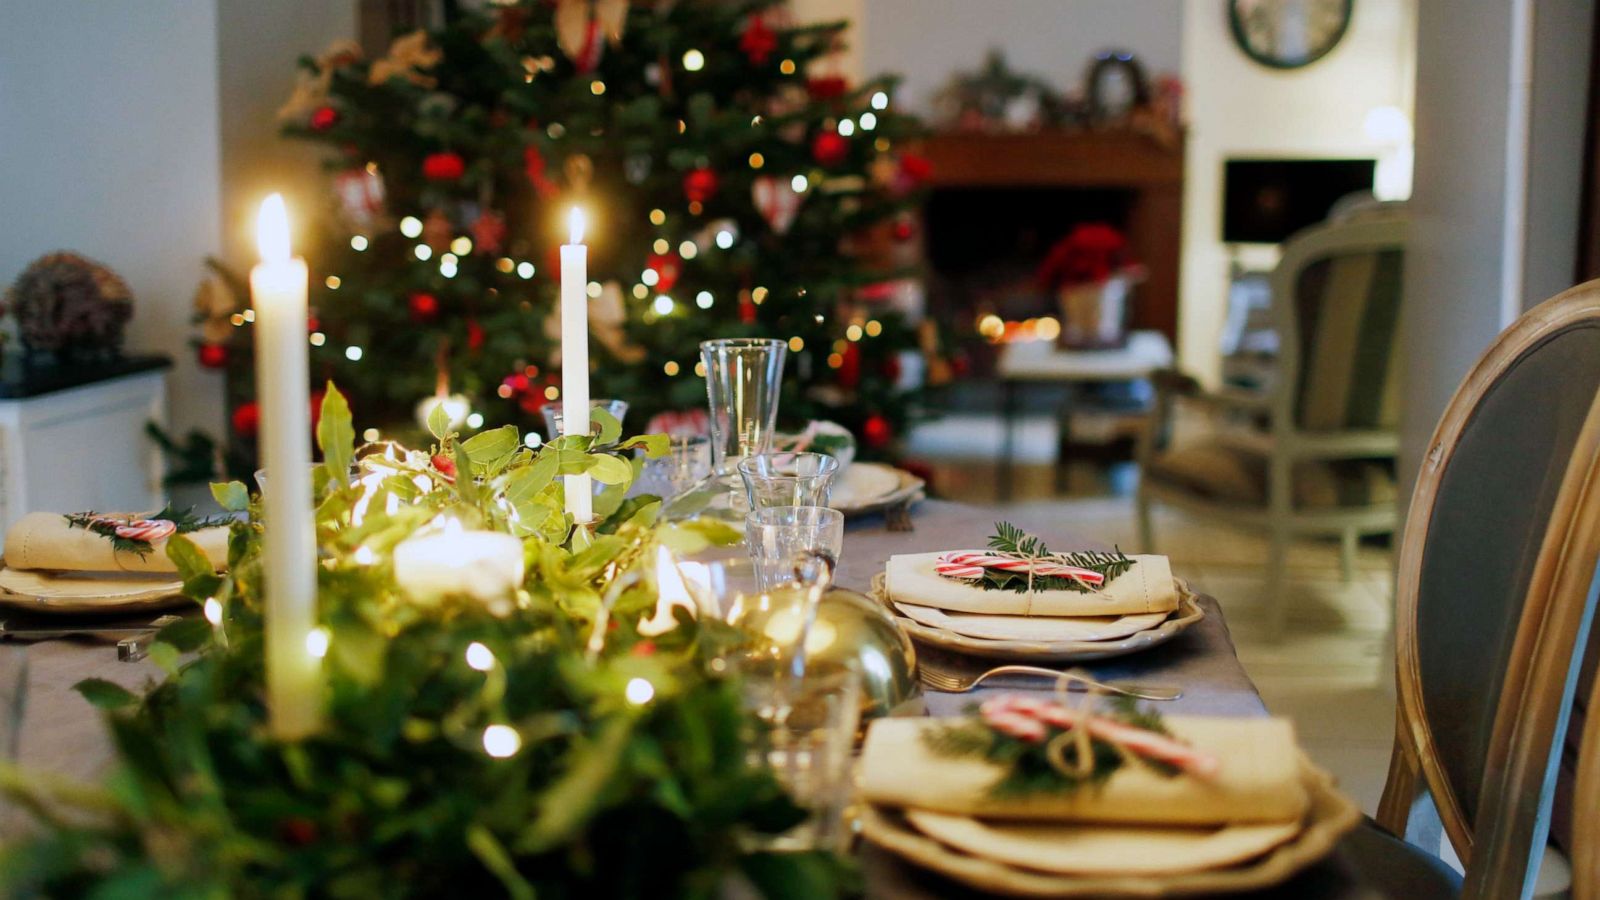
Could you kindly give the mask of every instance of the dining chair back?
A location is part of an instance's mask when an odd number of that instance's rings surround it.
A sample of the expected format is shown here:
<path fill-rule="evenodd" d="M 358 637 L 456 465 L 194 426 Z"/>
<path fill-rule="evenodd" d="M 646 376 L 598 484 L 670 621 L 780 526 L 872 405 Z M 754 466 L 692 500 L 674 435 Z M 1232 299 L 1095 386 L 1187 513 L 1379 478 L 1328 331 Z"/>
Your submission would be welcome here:
<path fill-rule="evenodd" d="M 1571 859 L 1573 872 L 1572 900 L 1600 900 L 1600 815 L 1595 814 L 1600 808 L 1600 677 L 1597 677 L 1592 654 L 1586 671 L 1587 689 L 1580 692 L 1580 698 L 1587 698 L 1584 708 L 1586 714 L 1576 752 L 1576 780 L 1572 805 Z M 1575 718 L 1572 729 L 1579 728 Z"/>
<path fill-rule="evenodd" d="M 1558 753 L 1577 682 L 1578 667 L 1595 604 L 1594 577 L 1600 538 L 1600 281 L 1570 290 L 1526 313 L 1492 345 L 1456 392 L 1429 444 L 1417 481 L 1401 547 L 1397 601 L 1397 669 L 1399 704 L 1395 757 L 1378 815 L 1382 825 L 1403 834 L 1420 775 L 1432 796 L 1446 834 L 1467 868 L 1466 896 L 1502 898 L 1526 895 L 1547 835 Z"/>

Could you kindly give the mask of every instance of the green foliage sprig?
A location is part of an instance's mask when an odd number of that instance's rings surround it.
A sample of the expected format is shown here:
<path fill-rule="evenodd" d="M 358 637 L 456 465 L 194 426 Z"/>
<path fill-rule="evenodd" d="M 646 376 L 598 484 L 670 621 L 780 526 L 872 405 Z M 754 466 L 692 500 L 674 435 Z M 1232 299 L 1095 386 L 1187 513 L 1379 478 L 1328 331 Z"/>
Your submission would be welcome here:
<path fill-rule="evenodd" d="M 829 855 L 757 853 L 746 849 L 748 837 L 781 832 L 803 816 L 767 770 L 752 765 L 747 749 L 755 722 L 744 710 L 739 687 L 708 668 L 717 625 L 681 619 L 678 628 L 645 641 L 635 629 L 658 599 L 647 580 L 625 579 L 662 542 L 690 548 L 725 536 L 712 526 L 655 524 L 655 498 L 622 498 L 635 466 L 623 450 L 661 451 L 657 436 L 621 440 L 613 420 L 592 438 L 565 438 L 532 450 L 505 429 L 462 440 L 442 429 L 428 452 L 383 445 L 355 448 L 347 403 L 330 384 L 317 434 L 325 462 L 317 471 L 318 619 L 330 638 L 322 669 L 325 727 L 303 742 L 277 742 L 265 728 L 260 507 L 239 485 L 218 485 L 217 498 L 248 517 L 232 524 L 226 573 L 216 573 L 190 541 L 174 536 L 167 549 L 191 598 L 219 603 L 219 622 L 193 616 L 161 630 L 149 652 L 164 680 L 139 694 L 96 679 L 80 684 L 81 694 L 105 711 L 117 758 L 104 786 L 61 784 L 0 762 L 0 791 L 36 816 L 40 828 L 0 851 L 0 895 L 23 897 L 213 898 L 510 896 L 515 898 L 713 896 L 738 871 L 771 896 L 833 896 L 850 884 L 848 869 Z M 393 576 L 392 548 L 443 516 L 523 536 L 528 575 L 522 587 L 500 607 L 464 595 L 423 607 L 407 598 Z M 597 501 L 598 527 L 575 528 L 563 511 L 561 474 L 587 472 L 609 487 Z M 582 651 L 607 595 L 613 600 L 603 651 L 591 661 Z M 512 728 L 521 746 L 506 759 L 485 752 L 489 726 Z M 642 678 L 654 688 L 649 701 L 630 699 L 626 686 Z"/>
<path fill-rule="evenodd" d="M 989 538 L 988 547 L 994 551 L 1021 559 L 1063 564 L 1093 571 L 1104 575 L 1104 584 L 1108 584 L 1131 569 L 1135 562 L 1116 548 L 1111 552 L 1081 551 L 1065 553 L 1051 553 L 1040 539 L 1007 522 L 995 522 L 995 534 Z M 1050 590 L 1060 590 L 1088 593 L 1096 589 L 1070 577 L 1041 575 L 1018 572 L 989 568 L 977 584 L 982 588 L 1018 592 Z"/>
<path fill-rule="evenodd" d="M 1062 728 L 1047 725 L 1044 739 L 1033 741 L 1021 739 L 994 728 L 984 720 L 976 703 L 967 708 L 969 716 L 949 724 L 932 727 L 922 733 L 923 744 L 935 754 L 955 758 L 980 758 L 1004 772 L 989 789 L 995 798 L 1014 798 L 1049 793 L 1068 793 L 1101 785 L 1130 762 L 1130 754 L 1097 737 L 1091 738 L 1092 764 L 1089 773 L 1080 777 L 1051 762 L 1049 747 L 1056 739 L 1071 740 Z M 1130 726 L 1171 737 L 1159 713 L 1140 706 L 1131 697 L 1108 698 L 1109 712 L 1096 714 Z M 1167 762 L 1141 758 L 1136 764 L 1146 765 L 1166 778 L 1177 775 L 1181 770 Z"/>
<path fill-rule="evenodd" d="M 132 553 L 142 558 L 148 555 L 154 548 L 150 540 L 125 537 L 117 533 L 117 528 L 133 519 L 163 520 L 172 522 L 176 527 L 176 534 L 185 534 L 205 528 L 225 525 L 232 521 L 230 517 L 203 517 L 195 515 L 192 507 L 179 511 L 169 503 L 159 511 L 148 516 L 110 516 L 92 511 L 64 515 L 70 526 L 87 530 L 108 539 L 112 544 L 115 551 Z"/>

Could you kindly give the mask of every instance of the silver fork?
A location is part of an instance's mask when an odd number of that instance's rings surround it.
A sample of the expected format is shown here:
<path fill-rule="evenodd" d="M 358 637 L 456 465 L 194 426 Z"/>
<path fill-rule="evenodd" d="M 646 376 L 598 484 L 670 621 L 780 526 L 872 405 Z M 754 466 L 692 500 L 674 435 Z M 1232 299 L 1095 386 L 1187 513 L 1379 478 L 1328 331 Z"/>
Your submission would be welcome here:
<path fill-rule="evenodd" d="M 924 666 L 920 669 L 921 678 L 928 687 L 941 692 L 958 693 L 970 691 L 988 678 L 1010 675 L 1036 676 L 1050 679 L 1053 684 L 1062 673 L 1047 668 L 1019 665 L 1005 665 L 974 675 L 957 674 Z M 1108 683 L 1075 678 L 1067 684 L 1067 690 L 1084 691 L 1092 688 L 1110 694 L 1154 701 L 1168 701 L 1180 699 L 1183 693 L 1181 689 L 1162 686 Z"/>

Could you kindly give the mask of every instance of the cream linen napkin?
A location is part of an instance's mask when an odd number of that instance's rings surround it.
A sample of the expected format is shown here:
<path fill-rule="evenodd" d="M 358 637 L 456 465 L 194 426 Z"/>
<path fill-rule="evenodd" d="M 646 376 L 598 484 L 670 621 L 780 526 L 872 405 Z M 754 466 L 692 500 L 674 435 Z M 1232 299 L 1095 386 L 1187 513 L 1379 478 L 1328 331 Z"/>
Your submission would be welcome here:
<path fill-rule="evenodd" d="M 171 573 L 176 569 L 166 555 L 166 539 L 155 541 L 151 552 L 143 556 L 127 552 L 117 552 L 108 538 L 84 529 L 70 526 L 65 516 L 58 513 L 35 512 L 26 515 L 5 534 L 4 561 L 9 568 L 74 572 L 126 572 Z M 229 528 L 213 527 L 191 532 L 183 536 L 195 543 L 219 571 L 226 567 Z"/>
<path fill-rule="evenodd" d="M 944 552 L 890 556 L 886 568 L 886 590 L 893 601 L 954 611 L 995 615 L 1074 616 L 1105 616 L 1170 612 L 1178 607 L 1178 596 L 1166 556 L 1138 555 L 1130 557 L 1136 564 L 1127 572 L 1091 594 L 1056 589 L 1031 593 L 985 589 L 938 575 L 934 567 Z"/>
<path fill-rule="evenodd" d="M 1205 780 L 1185 774 L 1166 777 L 1141 764 L 1125 765 L 1098 788 L 997 799 L 989 795 L 991 786 L 1005 773 L 980 759 L 943 757 L 926 748 L 920 736 L 923 729 L 940 727 L 938 719 L 880 719 L 871 725 L 861 759 L 861 788 L 864 799 L 876 804 L 996 818 L 1184 826 L 1300 821 L 1309 807 L 1309 797 L 1303 785 L 1293 727 L 1287 720 L 1268 718 L 1243 719 L 1167 716 L 1164 721 L 1174 736 L 1216 756 L 1222 762 L 1216 777 Z"/>

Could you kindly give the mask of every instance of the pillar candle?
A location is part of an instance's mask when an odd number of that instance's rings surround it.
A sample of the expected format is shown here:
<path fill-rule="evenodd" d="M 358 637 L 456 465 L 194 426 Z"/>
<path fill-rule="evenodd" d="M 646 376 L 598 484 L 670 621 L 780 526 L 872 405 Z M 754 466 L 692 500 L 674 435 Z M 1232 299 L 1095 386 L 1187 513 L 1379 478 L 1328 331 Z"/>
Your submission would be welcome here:
<path fill-rule="evenodd" d="M 562 418 L 564 435 L 590 435 L 587 291 L 587 247 L 582 243 L 584 219 L 581 209 L 574 207 L 569 215 L 570 241 L 560 248 L 561 278 Z M 586 474 L 565 476 L 565 509 L 580 524 L 587 524 L 593 519 L 591 477 Z"/>

